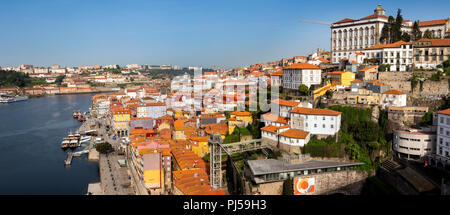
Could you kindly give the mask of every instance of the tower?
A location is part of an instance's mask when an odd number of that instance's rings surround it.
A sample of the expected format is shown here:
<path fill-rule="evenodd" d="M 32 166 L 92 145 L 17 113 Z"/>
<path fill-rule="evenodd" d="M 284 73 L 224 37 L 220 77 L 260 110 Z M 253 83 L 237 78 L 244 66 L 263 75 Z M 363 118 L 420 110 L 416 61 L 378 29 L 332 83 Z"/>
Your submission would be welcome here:
<path fill-rule="evenodd" d="M 385 15 L 385 11 L 381 6 L 381 4 L 377 5 L 379 6 L 374 10 L 374 13 L 378 15 L 383 16 Z"/>

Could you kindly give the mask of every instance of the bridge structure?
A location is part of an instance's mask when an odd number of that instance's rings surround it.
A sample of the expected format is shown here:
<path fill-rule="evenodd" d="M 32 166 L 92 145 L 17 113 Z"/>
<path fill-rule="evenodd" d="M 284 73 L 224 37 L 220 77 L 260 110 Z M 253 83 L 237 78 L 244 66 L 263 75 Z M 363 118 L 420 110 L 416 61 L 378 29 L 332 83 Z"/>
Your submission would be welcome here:
<path fill-rule="evenodd" d="M 223 141 L 220 135 L 211 135 L 209 140 L 210 156 L 210 167 L 211 187 L 214 189 L 220 189 L 224 187 L 223 182 L 223 176 L 221 171 L 222 169 L 222 156 L 225 155 L 231 156 L 232 154 L 245 152 L 248 151 L 254 151 L 256 150 L 270 148 L 268 145 L 262 144 L 262 140 L 258 139 L 247 141 L 233 143 L 227 144 L 223 144 Z"/>

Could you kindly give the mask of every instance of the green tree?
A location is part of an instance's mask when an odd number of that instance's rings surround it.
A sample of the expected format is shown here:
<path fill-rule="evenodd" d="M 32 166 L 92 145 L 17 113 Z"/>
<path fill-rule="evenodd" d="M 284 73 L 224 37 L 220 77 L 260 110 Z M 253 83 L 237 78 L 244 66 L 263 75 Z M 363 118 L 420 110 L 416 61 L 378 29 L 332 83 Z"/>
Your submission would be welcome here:
<path fill-rule="evenodd" d="M 309 91 L 310 91 L 308 87 L 306 85 L 302 84 L 299 86 L 298 92 L 299 90 L 300 95 L 305 96 L 309 95 Z"/>
<path fill-rule="evenodd" d="M 107 142 L 103 142 L 96 145 L 96 150 L 100 153 L 104 154 L 110 151 L 112 148 L 111 144 Z"/>
<path fill-rule="evenodd" d="M 412 38 L 410 38 L 414 41 L 417 41 L 421 39 L 422 37 L 422 33 L 419 28 L 419 21 L 415 21 L 413 26 L 412 33 Z"/>
<path fill-rule="evenodd" d="M 55 83 L 58 85 L 56 86 L 61 86 L 63 79 L 64 81 L 65 75 L 61 75 L 57 77 L 55 81 Z"/>
<path fill-rule="evenodd" d="M 432 125 L 433 113 L 434 112 L 427 112 L 422 118 L 420 125 L 424 126 L 431 125 Z"/>
<path fill-rule="evenodd" d="M 385 24 L 382 29 L 380 37 L 380 42 L 385 44 L 389 44 L 393 42 L 393 36 L 395 21 L 394 23 L 394 18 L 391 16 L 389 16 L 388 21 L 389 22 Z"/>
<path fill-rule="evenodd" d="M 433 35 L 432 35 L 431 31 L 428 30 L 428 29 L 424 32 L 423 37 L 424 38 L 429 39 L 433 39 Z"/>
<path fill-rule="evenodd" d="M 289 178 L 284 181 L 283 184 L 283 195 L 293 195 L 294 191 L 293 193 L 293 179 L 289 177 Z"/>

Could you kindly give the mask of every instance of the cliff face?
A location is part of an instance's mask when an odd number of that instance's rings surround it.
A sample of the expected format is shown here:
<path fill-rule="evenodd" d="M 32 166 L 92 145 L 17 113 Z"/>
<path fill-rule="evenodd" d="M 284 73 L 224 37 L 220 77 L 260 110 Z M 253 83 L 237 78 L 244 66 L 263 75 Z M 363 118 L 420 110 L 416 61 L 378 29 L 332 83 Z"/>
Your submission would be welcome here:
<path fill-rule="evenodd" d="M 444 78 L 440 81 L 435 81 L 427 80 L 422 83 L 418 82 L 413 88 L 410 80 L 413 74 L 414 73 L 408 72 L 380 72 L 378 75 L 378 80 L 383 83 L 390 84 L 393 88 L 409 94 L 414 97 L 426 97 L 436 95 L 447 95 L 449 87 L 449 78 Z M 432 76 L 436 72 L 423 72 L 421 73 L 415 73 L 427 78 Z"/>

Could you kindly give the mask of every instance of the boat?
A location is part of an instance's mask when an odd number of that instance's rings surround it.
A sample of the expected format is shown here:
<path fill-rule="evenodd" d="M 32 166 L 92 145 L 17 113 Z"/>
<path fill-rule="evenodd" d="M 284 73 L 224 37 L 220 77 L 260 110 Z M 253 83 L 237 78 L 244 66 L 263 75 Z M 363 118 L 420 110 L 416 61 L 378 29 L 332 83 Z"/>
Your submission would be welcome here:
<path fill-rule="evenodd" d="M 81 115 L 80 111 L 73 111 L 73 117 L 76 119 Z"/>
<path fill-rule="evenodd" d="M 78 121 L 81 122 L 87 121 L 86 120 L 86 116 L 82 114 L 81 113 L 78 117 Z"/>
<path fill-rule="evenodd" d="M 79 141 L 81 136 L 80 135 L 79 133 L 75 133 L 69 132 L 68 136 L 67 137 L 63 139 L 61 148 L 62 147 L 63 149 L 70 148 L 75 148 L 79 146 L 80 145 Z"/>
<path fill-rule="evenodd" d="M 1 94 L 0 97 L 0 103 L 9 103 L 21 101 L 28 100 L 28 97 L 26 96 L 14 96 L 5 94 Z"/>
<path fill-rule="evenodd" d="M 64 149 L 70 148 L 69 147 L 70 143 L 70 139 L 68 138 L 64 138 L 61 144 L 61 148 Z"/>

